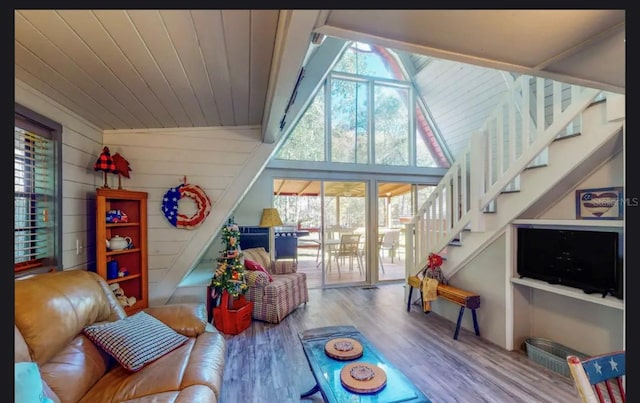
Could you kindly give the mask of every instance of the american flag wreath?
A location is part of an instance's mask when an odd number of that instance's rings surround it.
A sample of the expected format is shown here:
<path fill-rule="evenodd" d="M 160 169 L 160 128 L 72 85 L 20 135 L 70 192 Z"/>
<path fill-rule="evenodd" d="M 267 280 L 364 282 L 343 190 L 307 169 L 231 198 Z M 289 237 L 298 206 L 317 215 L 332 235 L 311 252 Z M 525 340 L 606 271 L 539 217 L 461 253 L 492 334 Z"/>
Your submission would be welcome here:
<path fill-rule="evenodd" d="M 211 202 L 203 189 L 196 185 L 184 183 L 178 186 L 170 188 L 164 195 L 162 201 L 162 210 L 164 215 L 171 224 L 177 228 L 190 229 L 194 228 L 200 225 L 210 213 L 211 207 Z M 184 214 L 178 213 L 178 203 L 180 199 L 186 197 L 193 198 L 198 210 L 190 217 Z"/>

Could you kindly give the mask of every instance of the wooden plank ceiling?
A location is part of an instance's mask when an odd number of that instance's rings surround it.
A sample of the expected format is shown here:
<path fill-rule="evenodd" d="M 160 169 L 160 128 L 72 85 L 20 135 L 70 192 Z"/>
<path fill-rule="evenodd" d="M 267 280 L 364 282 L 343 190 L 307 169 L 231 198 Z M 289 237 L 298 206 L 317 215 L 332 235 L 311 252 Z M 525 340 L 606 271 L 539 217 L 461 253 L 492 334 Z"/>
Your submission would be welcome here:
<path fill-rule="evenodd" d="M 454 10 L 360 10 L 327 10 L 324 24 L 316 27 L 315 32 L 344 39 L 355 39 L 398 50 L 523 74 L 546 77 L 560 81 L 616 92 L 624 93 L 625 83 L 625 29 L 626 9 L 570 9 Z"/>
<path fill-rule="evenodd" d="M 325 35 L 346 40 L 359 40 L 397 50 L 512 72 L 546 76 L 563 81 L 624 93 L 625 63 L 625 10 L 141 10 L 19 10 L 15 10 L 15 78 L 24 82 L 104 130 L 117 129 L 261 125 L 265 143 L 276 141 L 282 134 L 280 123 L 290 102 L 301 67 L 316 47 L 310 39 Z"/>
<path fill-rule="evenodd" d="M 284 196 L 288 195 L 295 196 L 319 196 L 321 189 L 321 181 L 298 180 L 290 179 L 274 179 L 274 195 L 279 195 Z M 365 197 L 365 185 L 361 182 L 324 181 L 324 188 L 325 196 L 339 197 Z M 380 183 L 378 191 L 378 197 L 392 197 L 409 193 L 412 185 L 400 183 Z"/>
<path fill-rule="evenodd" d="M 279 10 L 15 10 L 15 76 L 87 119 L 102 129 L 118 129 L 258 125 L 262 124 L 279 14 Z"/>

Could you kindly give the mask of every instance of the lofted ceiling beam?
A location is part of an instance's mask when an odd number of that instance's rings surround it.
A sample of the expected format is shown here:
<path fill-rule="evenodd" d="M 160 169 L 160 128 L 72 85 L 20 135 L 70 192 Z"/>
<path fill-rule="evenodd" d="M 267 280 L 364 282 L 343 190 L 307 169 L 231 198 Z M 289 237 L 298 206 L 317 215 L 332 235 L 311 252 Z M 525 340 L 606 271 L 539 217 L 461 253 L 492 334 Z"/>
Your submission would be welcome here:
<path fill-rule="evenodd" d="M 286 114 L 284 125 L 282 127 L 282 134 L 288 133 L 306 109 L 309 104 L 313 101 L 313 96 L 324 81 L 343 49 L 347 46 L 348 42 L 341 39 L 327 37 L 309 58 L 304 68 L 304 78 L 297 89 L 296 100 L 290 107 Z"/>
<path fill-rule="evenodd" d="M 408 42 L 400 38 L 383 37 L 368 33 L 330 25 L 326 25 L 316 28 L 315 32 L 347 40 L 352 40 L 370 43 L 397 50 L 475 65 L 522 74 L 543 77 L 572 84 L 623 94 L 625 93 L 624 82 L 605 81 L 599 77 L 608 77 L 611 73 L 599 72 L 598 77 L 592 76 L 591 71 L 601 66 L 601 55 L 606 55 L 612 62 L 608 69 L 616 71 L 621 70 L 624 77 L 624 65 L 625 53 L 624 38 L 625 24 L 618 24 L 612 28 L 570 49 L 565 49 L 561 52 L 534 66 L 512 63 L 503 60 L 488 58 L 461 52 L 451 49 Z"/>
<path fill-rule="evenodd" d="M 312 31 L 321 10 L 281 10 L 280 12 L 266 98 L 262 130 L 262 142 L 267 143 L 273 143 L 279 141 L 281 134 L 280 123 L 295 87 L 310 40 Z"/>

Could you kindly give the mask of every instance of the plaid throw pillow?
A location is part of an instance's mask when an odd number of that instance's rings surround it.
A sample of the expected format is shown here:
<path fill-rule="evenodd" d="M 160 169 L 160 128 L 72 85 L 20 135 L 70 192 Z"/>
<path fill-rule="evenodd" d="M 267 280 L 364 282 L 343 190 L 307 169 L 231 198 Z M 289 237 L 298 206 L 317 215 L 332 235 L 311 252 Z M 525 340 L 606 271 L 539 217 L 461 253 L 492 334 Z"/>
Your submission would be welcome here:
<path fill-rule="evenodd" d="M 242 252 L 246 262 L 247 258 L 248 259 L 260 265 L 265 268 L 269 272 L 271 272 L 272 264 L 270 256 L 268 252 L 262 247 L 254 248 L 244 249 Z"/>
<path fill-rule="evenodd" d="M 252 271 L 248 270 L 244 273 L 246 282 L 249 287 L 264 287 L 268 286 L 271 281 L 267 273 L 259 271 Z"/>
<path fill-rule="evenodd" d="M 93 342 L 112 356 L 126 369 L 130 371 L 138 371 L 147 364 L 161 357 L 185 343 L 189 338 L 178 333 L 159 320 L 144 312 L 140 312 L 120 320 L 86 326 L 82 332 Z"/>
<path fill-rule="evenodd" d="M 267 275 L 269 282 L 273 281 L 273 279 L 267 270 L 260 264 L 252 260 L 245 258 L 244 263 L 245 267 L 249 270 L 252 271 L 259 271 L 264 273 Z"/>

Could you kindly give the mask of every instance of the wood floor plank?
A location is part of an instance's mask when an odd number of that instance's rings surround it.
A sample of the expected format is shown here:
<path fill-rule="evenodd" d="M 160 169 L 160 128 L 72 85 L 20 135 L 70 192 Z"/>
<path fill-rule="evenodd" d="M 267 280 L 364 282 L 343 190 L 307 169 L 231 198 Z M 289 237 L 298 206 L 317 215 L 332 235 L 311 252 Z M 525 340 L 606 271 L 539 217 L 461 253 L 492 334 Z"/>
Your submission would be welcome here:
<path fill-rule="evenodd" d="M 462 328 L 458 340 L 452 340 L 455 324 L 433 313 L 426 315 L 417 307 L 406 313 L 403 284 L 390 284 L 372 288 L 352 287 L 309 290 L 309 302 L 293 312 L 279 324 L 275 325 L 254 320 L 248 329 L 236 336 L 224 336 L 228 340 L 226 363 L 221 394 L 221 403 L 255 403 L 323 402 L 319 392 L 301 401 L 300 393 L 309 389 L 315 384 L 298 338 L 299 331 L 317 327 L 340 325 L 353 325 L 392 363 L 398 368 L 435 403 L 483 402 L 492 403 L 530 403 L 539 402 L 578 403 L 579 399 L 570 380 L 531 361 L 522 351 L 510 352 Z"/>

